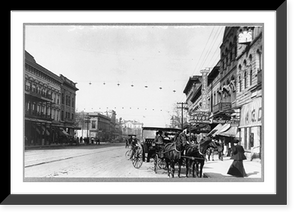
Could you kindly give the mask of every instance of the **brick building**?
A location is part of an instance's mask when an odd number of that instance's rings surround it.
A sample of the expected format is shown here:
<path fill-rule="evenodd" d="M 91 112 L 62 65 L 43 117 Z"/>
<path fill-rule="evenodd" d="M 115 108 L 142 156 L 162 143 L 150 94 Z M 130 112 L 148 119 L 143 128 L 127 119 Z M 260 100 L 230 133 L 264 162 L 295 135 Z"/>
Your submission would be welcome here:
<path fill-rule="evenodd" d="M 251 155 L 260 157 L 261 153 L 261 147 L 263 142 L 262 137 L 262 118 L 263 114 L 262 107 L 262 85 L 263 63 L 262 59 L 263 49 L 262 40 L 263 42 L 262 34 L 263 36 L 262 27 L 254 26 L 245 26 L 238 29 L 239 37 L 237 55 L 237 89 L 236 106 L 240 111 L 240 126 L 239 124 L 241 143 L 245 149 L 251 151 Z"/>
<path fill-rule="evenodd" d="M 63 111 L 65 103 L 61 100 L 65 95 L 63 91 L 66 84 L 64 82 L 67 78 L 62 75 L 58 76 L 42 66 L 38 64 L 32 55 L 25 51 L 24 76 L 24 108 L 25 114 L 24 118 L 25 122 L 25 146 L 36 145 L 44 145 L 54 143 L 59 143 L 65 141 L 67 141 L 69 136 L 72 136 L 72 128 L 76 128 L 74 125 L 75 120 L 71 116 L 68 120 L 68 124 L 65 123 L 65 115 Z M 75 93 L 78 89 L 76 87 L 74 82 L 73 91 L 74 104 L 72 111 L 75 107 Z"/>

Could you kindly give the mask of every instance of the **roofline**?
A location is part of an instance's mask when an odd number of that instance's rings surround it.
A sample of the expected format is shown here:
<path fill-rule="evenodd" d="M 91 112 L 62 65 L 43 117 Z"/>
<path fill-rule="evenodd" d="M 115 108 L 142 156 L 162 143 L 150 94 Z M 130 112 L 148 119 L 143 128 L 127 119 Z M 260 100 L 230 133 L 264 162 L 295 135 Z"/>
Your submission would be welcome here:
<path fill-rule="evenodd" d="M 200 75 L 195 75 L 191 77 L 189 77 L 189 79 L 184 89 L 183 93 L 187 94 L 187 89 L 192 86 L 192 82 L 199 81 L 200 82 L 199 78 L 203 77 Z"/>

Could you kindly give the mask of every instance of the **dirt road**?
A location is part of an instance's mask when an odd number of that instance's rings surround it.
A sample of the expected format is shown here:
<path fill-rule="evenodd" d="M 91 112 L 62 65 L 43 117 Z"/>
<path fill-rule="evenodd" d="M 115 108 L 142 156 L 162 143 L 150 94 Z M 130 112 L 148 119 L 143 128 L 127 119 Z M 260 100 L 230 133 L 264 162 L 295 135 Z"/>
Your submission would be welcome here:
<path fill-rule="evenodd" d="M 163 170 L 155 174 L 153 170 L 153 162 L 148 163 L 144 161 L 142 166 L 138 169 L 134 168 L 131 161 L 126 159 L 124 154 L 127 150 L 123 144 L 108 144 L 110 145 L 78 146 L 42 149 L 26 150 L 25 153 L 25 169 L 24 167 L 25 178 L 32 177 L 49 177 L 84 178 L 150 178 L 148 177 L 157 178 L 166 178 L 168 174 Z"/>

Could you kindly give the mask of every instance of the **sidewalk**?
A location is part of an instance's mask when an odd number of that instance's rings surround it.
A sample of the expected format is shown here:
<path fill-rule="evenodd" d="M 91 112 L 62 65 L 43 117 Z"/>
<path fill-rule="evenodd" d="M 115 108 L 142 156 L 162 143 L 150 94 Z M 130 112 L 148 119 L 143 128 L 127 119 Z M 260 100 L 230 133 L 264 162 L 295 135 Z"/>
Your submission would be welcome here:
<path fill-rule="evenodd" d="M 221 179 L 219 178 L 230 179 L 232 178 L 241 179 L 227 174 L 227 172 L 229 168 L 233 161 L 230 157 L 224 157 L 223 161 L 219 160 L 216 156 L 214 161 L 207 161 L 204 166 L 203 171 L 204 176 L 208 178 L 216 178 Z M 251 178 L 262 179 L 262 175 L 261 172 L 262 170 L 261 163 L 260 159 L 255 159 L 251 161 L 247 159 L 243 161 L 244 167 L 247 174 L 247 177 L 244 178 Z"/>

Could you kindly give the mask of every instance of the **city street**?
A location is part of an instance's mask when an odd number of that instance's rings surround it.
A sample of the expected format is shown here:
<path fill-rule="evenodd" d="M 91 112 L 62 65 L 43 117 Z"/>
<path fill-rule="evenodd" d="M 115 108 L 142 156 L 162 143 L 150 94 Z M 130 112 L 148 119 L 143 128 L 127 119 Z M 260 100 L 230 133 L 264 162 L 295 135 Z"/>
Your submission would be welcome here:
<path fill-rule="evenodd" d="M 124 143 L 115 143 L 117 144 L 86 145 L 51 148 L 47 148 L 43 150 L 39 149 L 25 150 L 25 177 L 47 177 L 88 178 L 134 178 L 161 177 L 166 178 L 166 173 L 160 172 L 162 173 L 155 174 L 153 170 L 153 162 L 148 163 L 144 162 L 140 169 L 133 168 L 132 162 L 125 158 L 125 153 L 127 150 Z"/>
<path fill-rule="evenodd" d="M 153 161 L 148 162 L 143 162 L 141 168 L 137 169 L 133 167 L 132 162 L 125 158 L 125 153 L 127 150 L 124 143 L 110 143 L 112 144 L 90 145 L 68 146 L 62 146 L 43 148 L 33 148 L 25 151 L 25 178 L 109 178 L 168 178 L 166 170 L 161 169 L 155 174 L 153 170 Z M 229 157 L 225 157 L 223 161 L 218 160 L 216 155 L 214 161 L 207 161 L 204 166 L 203 171 L 204 179 L 211 178 L 218 181 L 231 181 L 237 179 L 241 179 L 227 175 L 227 171 L 232 161 Z M 249 178 L 261 178 L 261 163 L 257 161 L 249 161 L 244 161 L 244 166 Z M 181 179 L 185 181 L 185 165 L 181 172 Z M 177 171 L 176 169 L 175 177 L 177 177 Z"/>

